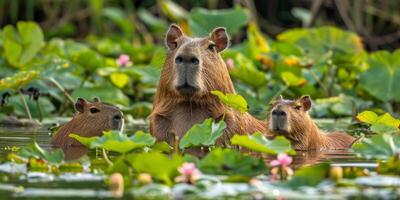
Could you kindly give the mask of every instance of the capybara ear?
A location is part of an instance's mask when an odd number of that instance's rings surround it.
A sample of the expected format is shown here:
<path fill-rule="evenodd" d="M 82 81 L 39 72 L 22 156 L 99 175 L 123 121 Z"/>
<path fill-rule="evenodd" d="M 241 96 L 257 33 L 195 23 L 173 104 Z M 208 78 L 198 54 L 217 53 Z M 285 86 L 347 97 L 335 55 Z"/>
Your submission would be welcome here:
<path fill-rule="evenodd" d="M 84 113 L 84 109 L 86 104 L 87 103 L 85 99 L 81 98 L 78 98 L 75 104 L 75 108 L 78 112 L 83 113 Z"/>
<path fill-rule="evenodd" d="M 229 36 L 228 36 L 225 28 L 221 27 L 220 27 L 213 30 L 210 37 L 213 42 L 214 42 L 216 46 L 217 52 L 221 52 L 222 51 L 226 48 L 228 47 L 229 43 Z"/>
<path fill-rule="evenodd" d="M 93 102 L 99 102 L 100 104 L 101 101 L 99 97 L 96 96 L 93 98 Z"/>
<path fill-rule="evenodd" d="M 306 95 L 304 96 L 302 96 L 299 101 L 301 104 L 304 110 L 307 111 L 311 109 L 311 100 L 310 96 Z"/>
<path fill-rule="evenodd" d="M 179 26 L 175 24 L 171 24 L 171 25 L 168 30 L 166 36 L 165 41 L 165 45 L 171 50 L 175 49 L 178 45 L 177 43 L 177 39 L 184 35 L 183 32 Z"/>

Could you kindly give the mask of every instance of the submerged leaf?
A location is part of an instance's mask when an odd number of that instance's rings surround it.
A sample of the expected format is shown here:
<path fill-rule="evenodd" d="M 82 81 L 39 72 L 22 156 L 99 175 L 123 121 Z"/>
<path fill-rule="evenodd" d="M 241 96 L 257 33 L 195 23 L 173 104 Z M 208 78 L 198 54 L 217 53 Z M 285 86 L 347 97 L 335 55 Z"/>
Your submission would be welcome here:
<path fill-rule="evenodd" d="M 261 152 L 274 155 L 281 153 L 295 154 L 295 152 L 291 147 L 291 143 L 285 137 L 281 136 L 277 136 L 275 139 L 271 140 L 267 140 L 262 133 L 258 132 L 253 133 L 255 134 L 249 135 L 234 135 L 232 139 L 231 138 L 231 143 L 234 145 L 238 145 L 249 149 L 254 151 Z"/>
<path fill-rule="evenodd" d="M 267 170 L 264 162 L 261 158 L 257 159 L 252 157 L 241 154 L 239 151 L 232 149 L 227 149 L 217 148 L 212 151 L 205 157 L 200 161 L 199 167 L 201 171 L 208 174 L 227 175 L 255 176 L 266 172 Z"/>

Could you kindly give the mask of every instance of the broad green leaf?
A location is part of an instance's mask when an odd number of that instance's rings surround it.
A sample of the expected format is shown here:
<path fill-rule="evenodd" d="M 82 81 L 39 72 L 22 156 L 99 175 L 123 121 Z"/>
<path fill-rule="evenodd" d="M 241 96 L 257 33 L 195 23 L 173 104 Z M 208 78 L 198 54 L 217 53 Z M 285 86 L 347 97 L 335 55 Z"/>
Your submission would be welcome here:
<path fill-rule="evenodd" d="M 395 101 L 400 102 L 400 91 L 398 88 L 398 80 L 400 80 L 400 59 L 398 59 L 400 56 L 400 50 L 397 50 L 391 54 L 386 51 L 381 51 L 375 52 L 369 55 L 368 63 L 369 67 L 365 72 L 361 74 L 360 79 L 360 86 L 367 92 L 378 99 L 385 102 L 390 101 Z"/>
<path fill-rule="evenodd" d="M 232 108 L 236 109 L 242 113 L 244 113 L 248 110 L 247 109 L 248 106 L 246 101 L 241 95 L 228 93 L 226 94 L 216 90 L 210 92 L 212 93 L 212 94 L 217 96 L 222 102 Z"/>
<path fill-rule="evenodd" d="M 362 122 L 369 123 L 367 124 L 372 124 L 376 123 L 377 119 L 378 119 L 378 115 L 375 113 L 371 111 L 363 111 L 363 112 L 358 114 L 357 117 L 358 120 Z"/>
<path fill-rule="evenodd" d="M 4 45 L 4 55 L 12 66 L 20 68 L 23 67 L 33 59 L 42 47 L 44 44 L 44 38 L 43 33 L 39 25 L 33 22 L 17 22 L 17 30 L 11 25 L 5 26 L 3 30 Z"/>
<path fill-rule="evenodd" d="M 91 142 L 90 147 L 91 148 L 103 148 L 107 150 L 116 152 L 121 153 L 126 153 L 131 151 L 135 149 L 151 146 L 155 143 L 155 138 L 152 137 L 149 133 L 145 133 L 142 131 L 138 131 L 133 135 L 129 137 L 125 134 L 120 133 L 115 131 L 107 131 L 109 132 L 104 132 L 102 136 Z"/>
<path fill-rule="evenodd" d="M 234 145 L 238 145 L 254 151 L 261 152 L 274 155 L 281 153 L 295 154 L 295 152 L 291 147 L 291 143 L 285 137 L 281 136 L 277 136 L 275 139 L 271 140 L 266 139 L 263 134 L 259 132 L 255 132 L 254 134 L 250 135 L 234 135 L 231 139 L 231 143 Z"/>
<path fill-rule="evenodd" d="M 153 177 L 164 182 L 168 185 L 171 185 L 173 179 L 178 173 L 177 168 L 182 165 L 184 161 L 182 157 L 176 154 L 170 156 L 157 152 L 149 152 L 151 153 L 130 154 L 126 156 L 126 159 L 134 169 L 137 173 L 149 173 Z"/>
<path fill-rule="evenodd" d="M 230 35 L 235 35 L 243 27 L 248 23 L 248 18 L 247 14 L 244 9 L 240 8 L 241 7 L 237 7 L 233 9 L 217 10 L 209 10 L 201 8 L 195 8 L 191 10 L 191 14 L 189 20 L 189 25 L 190 29 L 195 36 L 205 36 L 209 34 L 214 28 L 219 27 L 225 27 Z"/>
<path fill-rule="evenodd" d="M 134 29 L 135 26 L 132 25 L 128 17 L 123 10 L 120 9 L 115 7 L 109 7 L 102 9 L 102 15 L 113 21 L 113 22 L 119 26 L 119 27 L 124 33 L 126 37 L 131 37 L 133 33 Z"/>
<path fill-rule="evenodd" d="M 127 85 L 129 81 L 129 77 L 126 74 L 122 73 L 112 73 L 110 76 L 110 78 L 111 82 L 119 88 L 123 88 Z"/>
<path fill-rule="evenodd" d="M 352 150 L 359 155 L 368 158 L 386 159 L 394 155 L 399 152 L 400 148 L 400 136 L 397 134 L 380 134 L 378 135 L 374 135 L 370 138 L 364 138 L 361 143 L 357 143 L 352 146 Z"/>
<path fill-rule="evenodd" d="M 35 142 L 21 149 L 18 153 L 21 157 L 28 158 L 33 157 L 38 159 L 42 159 L 52 164 L 59 164 L 63 161 L 64 155 L 62 150 L 61 149 L 57 149 L 52 151 L 48 151 L 43 149 Z"/>
<path fill-rule="evenodd" d="M 104 85 L 102 86 L 98 86 L 87 88 L 78 88 L 73 91 L 72 96 L 75 100 L 76 99 L 80 97 L 87 99 L 92 99 L 96 96 L 100 98 L 102 101 L 114 104 L 128 105 L 129 103 L 129 98 L 120 90 L 114 87 L 108 85 Z"/>
<path fill-rule="evenodd" d="M 2 79 L 0 79 L 0 92 L 7 89 L 17 90 L 21 88 L 30 83 L 30 82 L 38 77 L 39 73 L 38 71 L 19 71 L 19 72 L 15 74 L 12 76 L 6 77 Z"/>
<path fill-rule="evenodd" d="M 379 116 L 375 113 L 371 111 L 365 111 L 357 115 L 357 119 L 361 121 L 367 123 L 371 125 L 371 131 L 375 132 L 376 133 L 388 133 L 399 132 L 400 122 L 400 120 L 395 118 L 388 113 Z"/>
<path fill-rule="evenodd" d="M 306 79 L 296 76 L 295 74 L 289 71 L 286 71 L 281 73 L 281 77 L 287 86 L 294 86 L 292 87 L 302 86 L 307 82 Z"/>
<path fill-rule="evenodd" d="M 257 69 L 255 65 L 252 62 L 252 61 L 247 58 L 242 54 L 237 54 L 234 59 L 236 64 L 236 65 L 231 71 L 230 69 L 230 74 L 233 78 L 238 80 L 255 88 L 257 88 L 265 86 L 267 82 L 266 73 L 263 72 Z"/>
<path fill-rule="evenodd" d="M 88 137 L 83 137 L 77 134 L 72 133 L 68 135 L 70 136 L 69 137 L 73 138 L 80 142 L 82 144 L 87 147 L 90 147 L 92 142 L 93 142 L 99 138 L 98 136 Z"/>
<path fill-rule="evenodd" d="M 170 0 L 158 0 L 158 4 L 160 5 L 161 10 L 171 21 L 180 22 L 187 19 L 189 14 L 188 13 L 185 9 L 178 4 Z"/>
<path fill-rule="evenodd" d="M 186 134 L 182 137 L 179 144 L 179 148 L 182 149 L 193 146 L 210 146 L 214 145 L 217 139 L 222 135 L 225 128 L 226 128 L 226 124 L 222 119 L 218 122 L 214 122 L 214 120 L 210 118 L 205 119 L 201 124 L 196 124 L 188 130 Z"/>
<path fill-rule="evenodd" d="M 52 116 L 52 111 L 53 113 L 56 109 L 56 108 L 53 104 L 48 97 L 44 97 L 44 96 L 41 97 L 36 101 L 31 98 L 30 97 L 29 99 L 27 95 L 24 95 L 25 100 L 27 104 L 33 118 L 39 118 L 41 114 L 42 118 L 47 118 Z M 17 116 L 26 117 L 26 113 L 25 106 L 21 99 L 19 95 L 16 95 L 9 98 L 8 99 L 8 104 L 12 106 L 14 110 L 14 114 Z M 37 108 L 39 104 L 40 108 Z"/>
<path fill-rule="evenodd" d="M 246 176 L 254 176 L 268 172 L 264 162 L 261 158 L 255 158 L 241 154 L 239 151 L 232 149 L 227 149 L 217 148 L 213 150 L 208 154 L 200 162 L 199 167 L 201 171 L 208 174 L 224 175 L 239 176 L 237 175 Z"/>
<path fill-rule="evenodd" d="M 147 25 L 149 26 L 152 31 L 161 33 L 160 32 L 164 33 L 164 32 L 168 27 L 168 25 L 167 21 L 162 18 L 157 17 L 152 14 L 146 9 L 140 8 L 137 13 L 139 18 Z"/>
<path fill-rule="evenodd" d="M 295 189 L 301 187 L 306 186 L 310 186 L 312 187 L 318 185 L 321 181 L 325 180 L 328 175 L 330 167 L 330 163 L 323 163 L 318 165 L 310 166 L 305 166 L 297 170 L 296 171 L 293 176 L 288 182 L 284 183 L 282 183 L 283 186 L 293 188 Z"/>

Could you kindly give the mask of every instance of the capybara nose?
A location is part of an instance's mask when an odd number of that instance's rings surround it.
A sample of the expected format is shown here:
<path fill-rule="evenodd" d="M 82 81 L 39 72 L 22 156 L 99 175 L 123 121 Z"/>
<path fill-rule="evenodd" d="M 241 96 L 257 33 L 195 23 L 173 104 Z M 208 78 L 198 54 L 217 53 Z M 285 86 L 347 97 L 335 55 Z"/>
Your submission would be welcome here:
<path fill-rule="evenodd" d="M 122 120 L 122 115 L 120 114 L 116 114 L 115 116 L 114 114 L 113 120 L 118 121 Z"/>
<path fill-rule="evenodd" d="M 198 66 L 200 62 L 198 58 L 195 56 L 191 54 L 180 54 L 182 55 L 178 55 L 175 59 L 175 63 L 178 65 L 183 64 L 187 65 L 190 64 L 188 65 Z"/>

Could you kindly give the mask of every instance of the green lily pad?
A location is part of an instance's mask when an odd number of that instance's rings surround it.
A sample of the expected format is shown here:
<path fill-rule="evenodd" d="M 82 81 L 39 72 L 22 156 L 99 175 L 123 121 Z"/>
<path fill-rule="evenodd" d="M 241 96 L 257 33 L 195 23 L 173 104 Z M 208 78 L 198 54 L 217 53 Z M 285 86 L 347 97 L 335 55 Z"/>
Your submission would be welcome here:
<path fill-rule="evenodd" d="M 310 166 L 306 166 L 299 169 L 295 172 L 291 180 L 285 183 L 282 183 L 283 186 L 293 188 L 298 188 L 304 186 L 314 186 L 318 185 L 321 181 L 325 180 L 328 175 L 330 167 L 330 163 L 323 163 L 318 165 Z"/>
<path fill-rule="evenodd" d="M 242 113 L 244 113 L 248 110 L 247 109 L 248 106 L 246 101 L 241 95 L 235 94 L 231 94 L 229 93 L 225 94 L 219 91 L 215 90 L 210 92 L 212 93 L 212 94 L 217 96 L 222 102 L 232 108 L 236 109 Z"/>
<path fill-rule="evenodd" d="M 285 137 L 281 136 L 277 136 L 275 139 L 271 140 L 267 140 L 262 133 L 258 132 L 253 133 L 255 134 L 249 135 L 234 135 L 231 140 L 232 145 L 238 145 L 254 151 L 270 154 L 275 155 L 281 153 L 295 154 L 295 152 L 291 147 L 291 143 Z"/>
<path fill-rule="evenodd" d="M 226 127 L 226 123 L 222 120 L 218 122 L 214 122 L 214 120 L 210 118 L 205 119 L 201 124 L 196 124 L 191 128 L 190 128 L 180 141 L 179 145 L 180 149 L 183 149 L 192 146 L 209 146 L 214 145 L 216 140 L 221 136 L 223 132 Z"/>
<path fill-rule="evenodd" d="M 129 137 L 125 134 L 120 133 L 115 131 L 108 131 L 104 132 L 103 136 L 99 137 L 82 137 L 75 134 L 70 134 L 69 136 L 77 140 L 81 143 L 91 148 L 104 148 L 105 150 L 112 151 L 120 153 L 126 153 L 131 151 L 135 149 L 152 146 L 155 142 L 155 138 L 152 137 L 149 133 L 145 133 L 142 131 L 138 131 L 133 135 Z"/>

